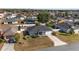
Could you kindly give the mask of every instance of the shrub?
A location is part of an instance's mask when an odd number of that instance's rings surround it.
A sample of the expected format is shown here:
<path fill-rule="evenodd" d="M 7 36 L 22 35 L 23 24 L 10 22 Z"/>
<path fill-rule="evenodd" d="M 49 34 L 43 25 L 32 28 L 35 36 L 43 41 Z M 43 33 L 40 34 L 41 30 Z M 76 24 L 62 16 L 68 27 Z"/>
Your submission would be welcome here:
<path fill-rule="evenodd" d="M 23 39 L 24 40 L 28 39 L 24 36 Z"/>
<path fill-rule="evenodd" d="M 0 38 L 0 43 L 4 42 L 3 39 Z"/>
<path fill-rule="evenodd" d="M 39 35 L 33 35 L 30 37 L 35 38 L 39 37 L 37 36 Z"/>
<path fill-rule="evenodd" d="M 16 33 L 14 36 L 17 43 L 20 38 L 20 34 Z"/>
<path fill-rule="evenodd" d="M 56 32 L 54 32 L 51 34 L 56 36 Z"/>

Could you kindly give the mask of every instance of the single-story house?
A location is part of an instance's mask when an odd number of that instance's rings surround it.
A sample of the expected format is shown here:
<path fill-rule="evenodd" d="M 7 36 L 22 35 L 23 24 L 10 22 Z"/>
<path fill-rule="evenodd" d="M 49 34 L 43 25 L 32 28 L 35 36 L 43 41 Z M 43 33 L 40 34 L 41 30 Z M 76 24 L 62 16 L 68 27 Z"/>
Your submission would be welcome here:
<path fill-rule="evenodd" d="M 13 18 L 9 18 L 3 19 L 2 24 L 17 24 L 18 22 L 17 23 L 17 18 L 15 17 Z"/>
<path fill-rule="evenodd" d="M 24 23 L 29 24 L 35 24 L 35 21 L 38 19 L 35 17 L 27 17 L 24 21 Z"/>
<path fill-rule="evenodd" d="M 28 35 L 27 34 L 32 36 L 33 35 L 44 36 L 49 33 L 52 33 L 52 29 L 44 25 L 38 25 L 40 26 L 36 26 L 28 27 L 24 32 L 23 31 L 24 35 Z"/>
<path fill-rule="evenodd" d="M 10 14 L 10 15 L 5 16 L 5 18 L 1 20 L 0 20 L 2 24 L 17 24 L 19 20 L 24 20 L 25 19 L 24 16 L 14 14 Z"/>
<path fill-rule="evenodd" d="M 55 27 L 61 30 L 58 30 L 64 32 L 69 32 L 71 28 L 71 27 L 72 26 L 67 23 L 58 23 L 60 24 L 56 24 Z"/>
<path fill-rule="evenodd" d="M 5 39 L 7 42 L 8 40 L 9 42 L 10 38 L 12 43 L 12 40 L 16 32 L 17 31 L 14 32 L 12 28 L 8 25 L 3 25 L 1 26 L 0 27 L 0 38 Z M 11 38 L 12 38 L 12 39 L 11 40 Z"/>

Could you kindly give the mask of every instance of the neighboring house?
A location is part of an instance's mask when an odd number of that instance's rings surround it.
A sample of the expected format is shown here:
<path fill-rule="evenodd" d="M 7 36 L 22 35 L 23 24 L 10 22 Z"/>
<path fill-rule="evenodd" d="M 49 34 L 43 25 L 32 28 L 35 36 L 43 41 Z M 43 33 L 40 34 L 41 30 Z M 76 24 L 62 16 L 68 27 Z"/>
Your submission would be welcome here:
<path fill-rule="evenodd" d="M 56 24 L 55 27 L 59 29 L 61 30 L 59 31 L 66 32 L 68 33 L 70 31 L 71 27 L 72 26 L 67 23 L 59 23 L 61 24 Z"/>
<path fill-rule="evenodd" d="M 17 23 L 17 18 L 15 17 L 13 18 L 9 18 L 3 19 L 2 23 L 5 24 L 17 24 L 18 22 Z"/>
<path fill-rule="evenodd" d="M 35 24 L 35 22 L 37 19 L 37 17 L 33 16 L 31 17 L 27 17 L 24 21 L 24 23 L 29 24 Z"/>
<path fill-rule="evenodd" d="M 20 15 L 12 14 L 7 14 L 4 19 L 1 20 L 1 23 L 4 24 L 17 24 L 19 20 L 24 20 L 25 17 Z"/>
<path fill-rule="evenodd" d="M 5 25 L 1 25 L 3 26 L 0 26 L 0 38 L 5 39 L 7 41 L 11 40 L 11 42 L 13 42 L 12 39 L 15 40 L 13 38 L 16 32 L 17 31 L 14 32 L 12 28 L 8 25 L 9 26 Z"/>
<path fill-rule="evenodd" d="M 25 19 L 24 22 L 26 24 L 35 24 L 35 19 L 29 18 L 30 19 Z"/>
<path fill-rule="evenodd" d="M 51 28 L 48 27 L 43 25 L 38 25 L 40 26 L 35 26 L 27 28 L 27 29 L 23 32 L 25 36 L 27 34 L 32 36 L 33 35 L 44 36 L 49 33 L 53 33 L 52 32 Z"/>

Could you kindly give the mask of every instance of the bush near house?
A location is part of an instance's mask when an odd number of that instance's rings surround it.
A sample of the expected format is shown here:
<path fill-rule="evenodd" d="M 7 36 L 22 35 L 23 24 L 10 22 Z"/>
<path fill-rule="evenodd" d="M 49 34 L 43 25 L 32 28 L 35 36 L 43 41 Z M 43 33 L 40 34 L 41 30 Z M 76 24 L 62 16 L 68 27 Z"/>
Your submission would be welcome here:
<path fill-rule="evenodd" d="M 56 36 L 56 32 L 52 32 L 52 35 Z"/>
<path fill-rule="evenodd" d="M 0 38 L 0 43 L 6 42 L 5 41 L 5 40 Z"/>
<path fill-rule="evenodd" d="M 17 43 L 20 38 L 20 34 L 16 33 L 14 36 Z"/>
<path fill-rule="evenodd" d="M 2 41 L 4 40 L 0 39 L 0 43 L 4 42 Z"/>

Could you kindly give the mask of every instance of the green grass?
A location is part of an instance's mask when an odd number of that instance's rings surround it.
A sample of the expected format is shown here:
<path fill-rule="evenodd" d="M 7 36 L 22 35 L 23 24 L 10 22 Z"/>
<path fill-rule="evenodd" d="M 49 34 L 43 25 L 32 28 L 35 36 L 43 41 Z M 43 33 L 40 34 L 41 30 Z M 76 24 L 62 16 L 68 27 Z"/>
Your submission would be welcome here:
<path fill-rule="evenodd" d="M 78 42 L 79 40 L 79 35 L 77 34 L 70 34 L 58 32 L 56 36 L 61 40 L 66 42 L 69 43 Z"/>

